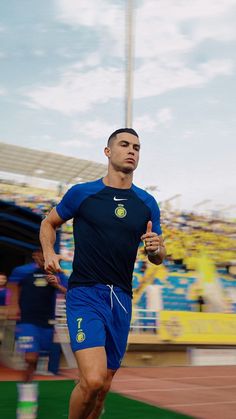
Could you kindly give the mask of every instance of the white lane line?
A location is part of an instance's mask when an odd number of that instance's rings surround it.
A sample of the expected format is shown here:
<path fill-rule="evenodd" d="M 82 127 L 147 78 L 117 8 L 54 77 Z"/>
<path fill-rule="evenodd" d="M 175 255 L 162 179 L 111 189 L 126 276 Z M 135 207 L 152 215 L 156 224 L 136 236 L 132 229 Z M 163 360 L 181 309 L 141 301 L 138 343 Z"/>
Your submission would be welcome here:
<path fill-rule="evenodd" d="M 154 392 L 163 392 L 184 391 L 188 390 L 191 392 L 194 390 L 207 390 L 212 391 L 222 389 L 231 389 L 236 388 L 236 385 L 233 385 L 229 386 L 213 386 L 215 387 L 207 386 L 195 386 L 190 388 L 188 387 L 181 387 L 183 388 L 178 387 L 163 389 L 152 388 L 148 389 L 130 389 L 124 390 L 121 392 L 130 393 L 135 393 Z"/>
<path fill-rule="evenodd" d="M 165 405 L 165 408 L 180 407 L 187 407 L 196 406 L 213 405 L 230 404 L 236 404 L 236 400 L 232 401 L 222 401 L 206 402 L 202 402 L 179 404 L 171 404 Z"/>
<path fill-rule="evenodd" d="M 174 380 L 191 379 L 189 380 L 196 379 L 211 379 L 220 378 L 218 379 L 225 378 L 236 378 L 236 375 L 227 375 L 221 376 L 216 375 L 212 376 L 211 375 L 209 376 L 188 376 L 170 377 L 148 378 L 144 377 L 125 379 L 114 378 L 113 382 L 123 382 L 142 381 L 151 381 Z"/>
<path fill-rule="evenodd" d="M 209 375 L 207 376 L 190 376 L 184 377 L 180 376 L 180 377 L 169 378 L 167 377 L 163 379 L 167 380 L 171 380 L 188 379 L 207 379 L 220 378 L 218 379 L 225 378 L 236 378 L 236 375 Z"/>

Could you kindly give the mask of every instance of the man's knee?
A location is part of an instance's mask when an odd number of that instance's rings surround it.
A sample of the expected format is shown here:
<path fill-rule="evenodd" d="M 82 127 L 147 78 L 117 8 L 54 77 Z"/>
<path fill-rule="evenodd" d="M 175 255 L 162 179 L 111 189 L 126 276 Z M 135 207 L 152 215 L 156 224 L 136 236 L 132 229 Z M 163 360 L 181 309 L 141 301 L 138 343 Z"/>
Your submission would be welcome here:
<path fill-rule="evenodd" d="M 108 375 L 105 380 L 102 389 L 99 391 L 97 399 L 102 402 L 104 401 L 106 396 L 110 389 L 113 377 L 113 375 Z"/>
<path fill-rule="evenodd" d="M 38 355 L 37 353 L 33 353 L 29 352 L 25 354 L 25 362 L 29 365 L 36 368 L 38 359 Z"/>
<path fill-rule="evenodd" d="M 105 382 L 105 376 L 101 375 L 92 375 L 88 377 L 86 377 L 82 380 L 81 381 L 80 386 L 81 384 L 81 388 L 85 394 L 86 399 L 92 397 L 97 396 L 98 393 L 104 388 Z"/>

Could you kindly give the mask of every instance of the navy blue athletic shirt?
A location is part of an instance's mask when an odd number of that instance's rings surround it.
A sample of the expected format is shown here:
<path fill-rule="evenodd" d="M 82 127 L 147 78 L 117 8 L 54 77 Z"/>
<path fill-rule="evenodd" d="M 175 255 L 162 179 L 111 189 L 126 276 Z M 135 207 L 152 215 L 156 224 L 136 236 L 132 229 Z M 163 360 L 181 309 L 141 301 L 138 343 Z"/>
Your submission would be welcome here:
<path fill-rule="evenodd" d="M 56 289 L 47 283 L 46 278 L 46 272 L 38 267 L 35 263 L 31 263 L 15 268 L 12 272 L 8 281 L 18 283 L 21 287 L 19 303 L 21 314 L 20 323 L 28 323 L 43 327 L 51 327 L 48 320 L 54 319 L 55 315 Z M 64 274 L 59 274 L 61 283 L 66 287 L 67 279 Z"/>
<path fill-rule="evenodd" d="M 160 219 L 160 211 L 154 198 L 147 192 L 133 185 L 130 189 L 120 189 L 106 186 L 101 179 L 95 181 L 76 185 L 69 189 L 56 208 L 58 214 L 64 221 L 73 218 L 75 250 L 73 265 L 73 271 L 69 279 L 69 289 L 77 286 L 92 285 L 97 283 L 112 284 L 121 288 L 132 295 L 132 275 L 137 252 L 141 237 L 146 231 L 148 221 L 151 220 L 153 224 L 152 230 L 159 235 L 161 234 Z"/>
<path fill-rule="evenodd" d="M 8 290 L 6 288 L 0 287 L 0 306 L 4 306 L 6 305 Z"/>

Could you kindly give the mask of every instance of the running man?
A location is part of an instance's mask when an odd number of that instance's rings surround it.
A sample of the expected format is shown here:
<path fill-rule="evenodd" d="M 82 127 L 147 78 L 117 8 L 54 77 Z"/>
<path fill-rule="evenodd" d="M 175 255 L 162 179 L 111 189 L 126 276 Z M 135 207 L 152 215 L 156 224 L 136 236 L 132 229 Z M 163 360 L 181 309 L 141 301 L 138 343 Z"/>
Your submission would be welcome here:
<path fill-rule="evenodd" d="M 15 308 L 15 316 L 18 320 L 16 327 L 16 331 L 17 349 L 24 354 L 26 367 L 23 373 L 23 383 L 18 383 L 18 396 L 17 419 L 29 417 L 33 419 L 37 417 L 37 400 L 38 396 L 37 383 L 32 381 L 35 373 L 40 352 L 44 351 L 45 353 L 49 354 L 53 341 L 53 326 L 51 322 L 55 317 L 55 307 L 57 290 L 66 293 L 67 279 L 63 273 L 59 273 L 60 282 L 55 280 L 54 276 L 50 276 L 51 285 L 48 284 L 47 275 L 44 269 L 44 262 L 42 250 L 38 249 L 32 253 L 33 263 L 26 264 L 15 268 L 12 272 L 9 278 L 9 283 L 17 283 L 16 293 L 17 305 Z"/>
<path fill-rule="evenodd" d="M 62 257 L 54 252 L 56 229 L 68 220 L 73 218 L 73 227 L 75 247 L 74 252 L 73 271 L 70 277 L 67 295 L 67 319 L 72 349 L 76 358 L 80 374 L 80 381 L 75 387 L 71 394 L 69 410 L 69 419 L 97 419 L 101 414 L 105 397 L 110 387 L 113 376 L 119 367 L 125 352 L 130 325 L 131 315 L 132 283 L 133 270 L 139 243 L 143 239 L 148 259 L 155 264 L 161 264 L 165 256 L 165 251 L 160 224 L 160 211 L 154 198 L 148 193 L 133 184 L 133 173 L 139 162 L 140 144 L 138 134 L 131 128 L 122 128 L 111 134 L 104 151 L 108 161 L 108 174 L 102 179 L 73 186 L 64 196 L 61 201 L 42 222 L 40 236 L 45 262 L 45 270 L 50 274 L 61 272 L 60 261 Z"/>

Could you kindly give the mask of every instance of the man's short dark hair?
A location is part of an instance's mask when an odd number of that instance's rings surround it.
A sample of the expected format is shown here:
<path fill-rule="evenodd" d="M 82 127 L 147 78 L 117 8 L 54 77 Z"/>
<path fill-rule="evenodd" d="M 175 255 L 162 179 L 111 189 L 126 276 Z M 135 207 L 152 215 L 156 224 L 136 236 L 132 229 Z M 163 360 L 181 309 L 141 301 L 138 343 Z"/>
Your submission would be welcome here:
<path fill-rule="evenodd" d="M 124 132 L 127 133 L 131 134 L 137 137 L 138 139 L 139 137 L 137 133 L 134 129 L 130 128 L 121 128 L 119 129 L 118 129 L 112 133 L 108 139 L 107 145 L 109 146 L 114 138 L 116 138 L 117 135 Z"/>

